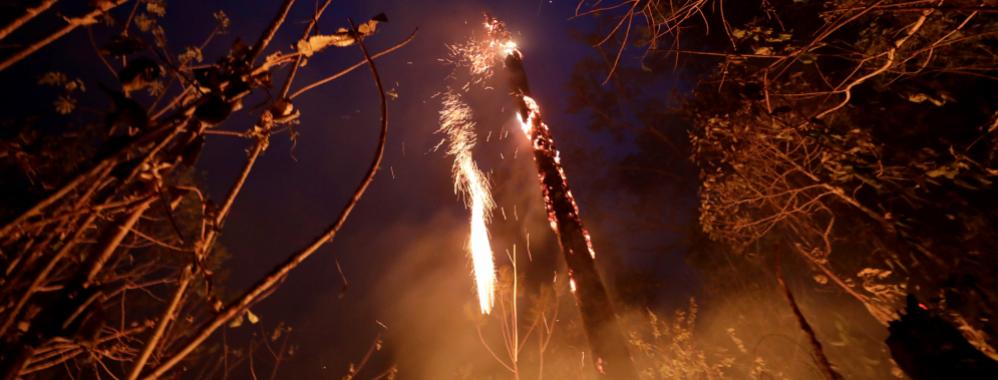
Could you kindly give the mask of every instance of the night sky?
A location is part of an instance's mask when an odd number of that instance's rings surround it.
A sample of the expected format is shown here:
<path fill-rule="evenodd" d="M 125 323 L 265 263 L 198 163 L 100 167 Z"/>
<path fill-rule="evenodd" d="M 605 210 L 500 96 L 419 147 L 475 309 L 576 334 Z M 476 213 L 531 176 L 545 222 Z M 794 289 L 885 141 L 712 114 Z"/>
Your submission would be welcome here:
<path fill-rule="evenodd" d="M 289 58 L 307 56 L 298 42 L 323 0 L 0 0 L 0 35 L 0 51 L 8 60 L 0 71 L 0 158 L 2 237 L 0 377 L 87 378 L 120 373 L 177 378 L 381 379 L 397 369 L 398 379 L 592 379 L 627 374 L 624 351 L 644 377 L 839 378 L 899 378 L 956 366 L 995 368 L 993 316 L 995 234 L 988 234 L 998 214 L 978 203 L 994 198 L 995 137 L 994 44 L 998 22 L 987 5 L 914 2 L 790 1 L 652 3 L 638 0 L 333 0 L 311 33 L 330 39 L 296 71 L 290 94 L 354 65 L 357 69 L 291 99 L 294 113 L 286 120 L 267 119 L 286 102 L 280 89 L 292 71 Z M 484 177 L 496 205 L 486 223 L 497 274 L 493 314 L 483 315 L 473 268 L 481 275 L 483 231 L 479 193 L 472 177 Z M 474 166 L 461 151 L 469 124 L 442 109 L 455 95 L 474 112 Z M 483 78 L 460 65 L 456 45 L 492 58 L 493 77 Z M 563 253 L 542 193 L 548 191 L 565 235 Z M 377 59 L 377 83 L 356 36 L 371 53 L 398 48 Z M 597 276 L 584 252 L 584 237 L 592 239 Z M 522 128 L 516 110 L 545 122 Z M 505 23 L 486 36 L 485 14 Z M 270 41 L 274 17 L 294 3 Z M 233 205 L 228 194 L 253 166 Z M 381 17 L 375 32 L 349 28 Z M 382 138 L 382 101 L 387 102 L 387 141 Z M 340 229 L 344 205 L 354 208 Z M 559 154 L 550 154 L 549 131 Z"/>
<path fill-rule="evenodd" d="M 340 377 L 350 361 L 357 361 L 380 331 L 385 337 L 385 351 L 374 364 L 393 362 L 410 378 L 426 378 L 453 363 L 482 357 L 467 311 L 476 304 L 464 242 L 467 232 L 465 209 L 453 192 L 449 159 L 433 149 L 442 137 L 435 134 L 440 103 L 435 94 L 461 81 L 447 78 L 453 69 L 438 60 L 446 55 L 445 44 L 463 41 L 480 23 L 484 10 L 507 22 L 525 56 L 531 87 L 562 150 L 564 165 L 599 254 L 597 261 L 608 278 L 641 270 L 670 285 L 658 293 L 653 306 L 667 311 L 696 293 L 696 277 L 684 261 L 679 236 L 623 228 L 616 220 L 664 218 L 650 209 L 646 215 L 632 215 L 634 207 L 614 207 L 637 201 L 616 188 L 617 168 L 608 165 L 634 150 L 632 136 L 616 136 L 585 128 L 584 115 L 567 114 L 567 84 L 576 62 L 597 53 L 576 35 L 595 27 L 592 18 L 570 19 L 577 5 L 572 1 L 454 1 L 334 1 L 318 27 L 326 33 L 346 24 L 347 16 L 361 21 L 383 11 L 389 18 L 367 42 L 374 51 L 393 45 L 418 28 L 414 42 L 377 62 L 386 86 L 399 96 L 389 101 L 390 130 L 383 168 L 337 238 L 293 273 L 277 292 L 253 309 L 268 329 L 283 321 L 294 327 L 292 342 L 298 346 L 295 357 L 281 368 L 283 378 Z M 271 137 L 271 147 L 259 161 L 225 226 L 222 243 L 229 254 L 227 288 L 232 293 L 249 285 L 332 222 L 368 165 L 378 134 L 378 98 L 367 67 L 299 98 L 296 106 L 303 112 L 296 146 L 284 134 Z M 510 218 L 515 204 L 520 221 L 508 221 L 496 233 L 495 251 L 502 256 L 513 240 L 531 234 L 532 254 L 539 263 L 561 262 L 541 209 L 539 192 L 523 135 L 505 132 L 519 132 L 501 76 L 493 85 L 497 89 L 474 94 L 473 104 L 478 114 L 481 149 L 475 153 L 492 181 L 499 202 Z M 204 51 L 207 61 L 219 57 L 237 36 L 252 42 L 280 5 L 276 1 L 170 1 L 165 24 L 174 50 L 202 39 L 212 27 L 211 12 L 223 8 L 232 20 L 232 29 Z M 247 140 L 212 136 L 200 158 L 198 177 L 214 200 L 222 198 L 244 162 Z M 4 75 L 20 75 L 44 70 L 46 64 L 65 66 L 65 61 L 53 61 L 52 51 L 82 50 L 70 58 L 82 72 L 102 69 L 81 32 L 49 47 L 34 67 L 18 66 Z M 300 73 L 294 89 L 357 62 L 363 56 L 352 47 L 318 53 Z M 270 48 L 286 49 L 295 42 L 313 9 L 312 1 L 300 1 Z M 242 130 L 256 115 L 251 110 L 229 120 L 220 129 Z M 676 200 L 682 218 L 689 217 L 695 193 Z M 350 283 L 345 293 L 336 266 L 337 259 Z M 663 84 L 653 90 L 668 93 L 671 85 Z M 625 55 L 624 61 L 633 64 L 636 57 Z"/>

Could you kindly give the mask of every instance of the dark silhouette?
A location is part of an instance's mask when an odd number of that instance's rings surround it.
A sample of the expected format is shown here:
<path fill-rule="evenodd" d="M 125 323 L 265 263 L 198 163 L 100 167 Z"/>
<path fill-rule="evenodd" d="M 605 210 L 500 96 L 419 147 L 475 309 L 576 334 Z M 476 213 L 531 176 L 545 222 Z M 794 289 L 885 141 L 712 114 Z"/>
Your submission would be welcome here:
<path fill-rule="evenodd" d="M 957 329 L 923 305 L 912 295 L 908 295 L 905 313 L 897 320 L 890 322 L 889 327 L 890 334 L 886 341 L 892 356 L 900 368 L 913 380 L 930 379 L 998 379 L 998 363 L 980 352 L 967 341 Z"/>

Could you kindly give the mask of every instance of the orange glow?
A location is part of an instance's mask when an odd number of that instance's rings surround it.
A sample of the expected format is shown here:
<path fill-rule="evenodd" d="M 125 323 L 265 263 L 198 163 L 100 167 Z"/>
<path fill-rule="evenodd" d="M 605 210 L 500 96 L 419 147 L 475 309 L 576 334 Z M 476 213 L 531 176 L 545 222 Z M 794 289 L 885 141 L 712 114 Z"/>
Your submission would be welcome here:
<path fill-rule="evenodd" d="M 557 166 L 558 173 L 567 188 L 567 179 L 560 162 L 560 153 L 555 149 L 548 127 L 543 123 L 539 104 L 530 96 L 524 93 L 517 93 L 513 95 L 519 97 L 525 107 L 526 115 L 522 115 L 518 118 L 522 130 L 527 138 L 532 143 L 534 151 L 543 151 L 551 156 Z M 497 46 L 501 48 L 502 54 L 494 59 L 484 59 L 479 56 L 473 59 L 469 57 L 469 61 L 482 62 L 491 64 L 500 59 L 512 58 L 522 59 L 522 54 L 506 29 L 503 23 L 493 18 L 488 18 L 484 25 L 490 40 L 487 45 L 491 47 Z M 589 232 L 583 228 L 582 231 L 590 257 L 595 258 L 596 254 L 593 248 Z M 574 209 L 573 217 L 578 219 L 579 213 L 578 207 L 570 191 L 565 194 Z M 558 233 L 558 225 L 555 215 L 549 209 L 549 222 L 553 230 Z M 475 52 L 487 51 L 487 49 L 480 49 Z"/>
<path fill-rule="evenodd" d="M 481 311 L 485 314 L 489 313 L 494 303 L 495 271 L 493 260 L 493 255 L 486 225 L 486 219 L 488 211 L 493 205 L 487 186 L 481 178 L 480 173 L 474 163 L 469 159 L 463 161 L 461 165 L 462 176 L 466 179 L 471 206 L 470 231 L 469 249 L 471 254 Z"/>
<path fill-rule="evenodd" d="M 541 140 L 545 138 L 550 138 L 550 133 L 546 124 L 541 121 L 541 115 L 539 106 L 533 98 L 527 95 L 520 95 L 521 98 L 527 109 L 527 116 L 524 118 L 519 118 L 521 128 L 528 140 L 532 142 L 534 149 L 547 150 L 552 150 L 553 159 L 558 167 L 558 172 L 563 182 L 567 183 L 567 177 L 563 169 L 560 165 L 560 153 L 552 148 L 550 143 L 545 143 Z M 583 234 L 590 257 L 595 258 L 596 253 L 592 245 L 591 237 L 588 230 L 583 229 Z M 565 194 L 574 209 L 574 215 L 579 216 L 579 209 L 570 190 Z M 558 230 L 557 222 L 554 215 L 549 213 L 549 221 L 552 228 L 557 234 Z"/>
<path fill-rule="evenodd" d="M 517 51 L 517 45 L 514 41 L 508 40 L 503 43 L 499 45 L 504 49 L 502 50 L 504 55 L 509 55 L 516 51 Z"/>
<path fill-rule="evenodd" d="M 539 107 L 535 100 L 534 100 L 529 96 L 524 95 L 522 98 L 524 102 L 527 106 L 529 110 L 529 114 L 527 115 L 526 119 L 521 118 L 520 120 L 521 128 L 524 133 L 528 139 L 532 138 L 530 136 L 533 129 L 534 120 L 540 113 Z"/>
<path fill-rule="evenodd" d="M 468 248 L 471 257 L 473 270 L 481 312 L 488 315 L 494 304 L 494 296 L 496 279 L 493 255 L 487 228 L 487 222 L 494 204 L 488 184 L 472 157 L 472 150 L 475 144 L 474 123 L 471 118 L 471 109 L 461 101 L 460 96 L 453 92 L 446 92 L 443 97 L 443 108 L 440 112 L 441 132 L 447 135 L 448 143 L 447 154 L 454 157 L 452 173 L 456 193 L 461 194 L 471 212 L 470 219 L 470 232 Z"/>

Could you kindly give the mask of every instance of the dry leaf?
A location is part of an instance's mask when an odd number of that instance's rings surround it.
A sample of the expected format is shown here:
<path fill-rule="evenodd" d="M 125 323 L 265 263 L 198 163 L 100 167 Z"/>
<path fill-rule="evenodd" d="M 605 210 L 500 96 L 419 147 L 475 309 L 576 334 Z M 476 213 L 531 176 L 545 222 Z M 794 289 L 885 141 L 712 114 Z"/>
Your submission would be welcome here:
<path fill-rule="evenodd" d="M 306 57 L 309 57 L 318 52 L 330 46 L 345 47 L 353 45 L 358 37 L 363 38 L 371 35 L 376 32 L 377 24 L 387 20 L 384 14 L 380 14 L 358 26 L 356 32 L 352 32 L 345 28 L 339 28 L 335 33 L 327 35 L 317 35 L 309 37 L 307 40 L 301 40 L 295 45 L 298 52 Z"/>
<path fill-rule="evenodd" d="M 250 310 L 248 308 L 246 312 L 247 318 L 247 319 L 251 324 L 255 324 L 259 322 L 259 317 Z"/>
<path fill-rule="evenodd" d="M 310 37 L 306 40 L 300 40 L 297 44 L 297 51 L 306 57 L 309 57 L 318 52 L 330 46 L 344 47 L 352 45 L 356 40 L 345 28 L 341 28 L 336 33 L 328 35 L 318 35 Z"/>

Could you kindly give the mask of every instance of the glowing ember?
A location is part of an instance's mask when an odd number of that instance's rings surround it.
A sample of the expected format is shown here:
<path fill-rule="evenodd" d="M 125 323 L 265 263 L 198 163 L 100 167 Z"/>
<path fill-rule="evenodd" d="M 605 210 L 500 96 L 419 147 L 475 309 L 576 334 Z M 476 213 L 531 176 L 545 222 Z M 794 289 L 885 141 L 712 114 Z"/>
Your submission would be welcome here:
<path fill-rule="evenodd" d="M 481 62 L 491 62 L 502 61 L 509 76 L 510 89 L 516 105 L 522 129 L 532 146 L 534 160 L 551 227 L 557 236 L 569 271 L 570 286 L 580 309 L 583 325 L 588 337 L 595 367 L 608 378 L 619 379 L 638 379 L 637 374 L 633 367 L 626 341 L 617 326 L 612 305 L 595 266 L 595 254 L 589 234 L 584 225 L 560 161 L 560 156 L 549 128 L 543 123 L 539 104 L 531 97 L 522 55 L 502 23 L 486 15 L 485 27 L 491 41 L 485 45 L 495 48 L 494 59 Z"/>
<path fill-rule="evenodd" d="M 515 51 L 517 51 L 517 45 L 515 42 L 511 41 L 507 41 L 501 44 L 503 53 L 505 55 L 509 55 L 513 53 Z"/>
<path fill-rule="evenodd" d="M 557 167 L 557 172 L 565 189 L 569 188 L 568 187 L 567 177 L 563 169 L 560 165 L 560 153 L 553 146 L 547 125 L 542 122 L 540 116 L 540 110 L 538 105 L 534 99 L 526 95 L 520 95 L 526 111 L 526 117 L 521 116 L 520 120 L 521 128 L 528 139 L 533 142 L 534 149 L 549 155 L 553 156 L 553 161 Z M 589 232 L 584 227 L 580 227 L 585 241 L 587 250 L 592 258 L 595 258 L 596 254 L 592 246 L 591 238 Z M 578 218 L 579 214 L 579 210 L 570 190 L 566 190 L 565 196 L 570 203 L 572 210 L 572 216 Z M 552 228 L 557 234 L 558 230 L 557 217 L 553 209 L 549 207 L 549 221 Z M 578 224 L 581 226 L 581 220 Z"/>
<path fill-rule="evenodd" d="M 541 113 L 537 104 L 531 97 L 527 96 L 523 96 L 522 98 L 527 107 L 529 112 L 526 118 L 520 118 L 521 129 L 529 140 L 535 121 L 532 119 Z"/>
<path fill-rule="evenodd" d="M 492 77 L 498 59 L 516 49 L 516 44 L 511 41 L 500 42 L 492 38 L 491 31 L 487 39 L 479 39 L 473 38 L 459 44 L 447 44 L 448 56 L 443 61 L 457 67 L 467 69 L 472 78 L 471 83 L 480 84 Z"/>
<path fill-rule="evenodd" d="M 472 39 L 462 44 L 448 46 L 450 53 L 447 61 L 459 67 L 467 67 L 475 83 L 480 83 L 494 75 L 493 67 L 503 62 L 513 74 L 514 96 L 520 104 L 519 120 L 524 134 L 532 142 L 535 152 L 550 157 L 561 183 L 561 188 L 565 189 L 564 195 L 571 208 L 570 215 L 583 237 L 590 256 L 596 258 L 589 233 L 582 225 L 578 207 L 568 187 L 567 179 L 560 162 L 560 154 L 554 147 L 554 143 L 547 126 L 542 122 L 540 108 L 537 102 L 527 94 L 528 88 L 522 68 L 522 54 L 503 23 L 488 16 L 484 25 L 487 37 L 483 40 Z M 560 234 L 556 212 L 550 199 L 547 199 L 549 222 L 553 230 Z"/>
<path fill-rule="evenodd" d="M 455 192 L 463 196 L 467 207 L 471 210 L 469 247 L 480 306 L 482 313 L 488 314 L 494 305 L 495 271 L 493 256 L 486 225 L 494 204 L 488 185 L 472 157 L 472 150 L 475 144 L 476 136 L 470 108 L 463 102 L 458 94 L 449 90 L 443 97 L 443 108 L 440 112 L 441 125 L 439 131 L 447 136 L 448 144 L 447 154 L 455 158 L 452 173 L 454 180 Z"/>
<path fill-rule="evenodd" d="M 581 231 L 585 241 L 586 247 L 591 257 L 595 259 L 595 251 L 592 246 L 591 238 L 588 232 L 582 225 L 578 207 L 568 187 L 567 177 L 560 163 L 560 153 L 555 149 L 553 140 L 547 125 L 542 122 L 539 104 L 527 94 L 528 88 L 522 68 L 522 53 L 517 49 L 517 45 L 512 39 L 504 24 L 496 19 L 488 17 L 485 26 L 490 41 L 485 45 L 492 47 L 500 47 L 501 53 L 496 59 L 489 59 L 475 58 L 476 62 L 492 63 L 500 59 L 504 60 L 507 67 L 513 76 L 514 96 L 520 104 L 519 119 L 522 131 L 532 143 L 535 152 L 551 158 L 561 183 L 561 188 L 565 189 L 565 196 L 571 207 L 570 216 Z M 557 216 L 550 199 L 547 199 L 548 212 L 550 225 L 555 232 L 560 234 Z"/>

